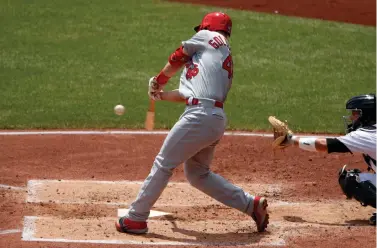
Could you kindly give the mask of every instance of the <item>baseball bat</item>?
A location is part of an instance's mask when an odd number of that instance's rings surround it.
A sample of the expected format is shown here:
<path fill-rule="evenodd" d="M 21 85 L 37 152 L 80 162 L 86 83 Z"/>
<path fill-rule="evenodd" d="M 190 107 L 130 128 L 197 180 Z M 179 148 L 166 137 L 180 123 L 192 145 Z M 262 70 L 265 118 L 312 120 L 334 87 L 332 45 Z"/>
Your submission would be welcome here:
<path fill-rule="evenodd" d="M 154 126 L 155 112 L 155 101 L 150 99 L 149 102 L 149 107 L 146 116 L 145 125 L 145 129 L 151 131 L 149 130 L 153 130 Z"/>

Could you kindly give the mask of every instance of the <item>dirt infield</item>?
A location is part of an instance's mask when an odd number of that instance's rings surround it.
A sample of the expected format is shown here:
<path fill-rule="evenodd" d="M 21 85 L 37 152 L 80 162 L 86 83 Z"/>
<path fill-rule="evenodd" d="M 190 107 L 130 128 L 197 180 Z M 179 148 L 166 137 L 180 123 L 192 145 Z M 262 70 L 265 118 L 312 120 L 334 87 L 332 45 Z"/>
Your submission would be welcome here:
<path fill-rule="evenodd" d="M 0 168 L 0 247 L 154 247 L 216 247 L 220 246 L 235 247 L 342 247 L 345 243 L 349 247 L 375 247 L 375 228 L 368 225 L 367 220 L 374 209 L 361 207 L 356 201 L 346 201 L 337 184 L 336 172 L 344 164 L 365 169 L 361 156 L 352 155 L 328 155 L 288 149 L 284 152 L 273 153 L 270 148 L 270 137 L 225 136 L 218 146 L 211 169 L 252 193 L 266 196 L 270 201 L 271 223 L 267 233 L 258 234 L 254 225 L 248 217 L 237 211 L 221 205 L 189 186 L 184 177 L 182 165 L 176 170 L 166 191 L 156 204 L 154 210 L 169 212 L 170 215 L 150 219 L 150 233 L 144 237 L 116 233 L 113 224 L 119 208 L 127 208 L 136 195 L 141 182 L 148 174 L 152 163 L 166 135 L 54 135 L 0 136 L 0 160 L 2 164 Z"/>
<path fill-rule="evenodd" d="M 298 0 L 235 0 L 169 0 L 172 1 L 217 6 L 261 12 L 272 13 L 276 11 L 281 15 L 304 17 L 343 22 L 366 25 L 372 26 L 376 26 L 376 1 L 372 0 Z"/>

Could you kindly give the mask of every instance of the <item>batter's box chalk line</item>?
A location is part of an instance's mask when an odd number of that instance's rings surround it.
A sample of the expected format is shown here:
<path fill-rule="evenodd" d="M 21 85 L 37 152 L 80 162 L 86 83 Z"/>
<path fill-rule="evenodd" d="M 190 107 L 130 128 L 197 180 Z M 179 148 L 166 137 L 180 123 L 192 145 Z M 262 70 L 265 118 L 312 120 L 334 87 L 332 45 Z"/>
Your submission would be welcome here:
<path fill-rule="evenodd" d="M 149 218 L 164 216 L 171 215 L 173 214 L 165 212 L 160 211 L 152 210 L 150 212 Z M 118 217 L 122 217 L 128 214 L 129 210 L 130 209 L 118 209 L 117 214 Z"/>

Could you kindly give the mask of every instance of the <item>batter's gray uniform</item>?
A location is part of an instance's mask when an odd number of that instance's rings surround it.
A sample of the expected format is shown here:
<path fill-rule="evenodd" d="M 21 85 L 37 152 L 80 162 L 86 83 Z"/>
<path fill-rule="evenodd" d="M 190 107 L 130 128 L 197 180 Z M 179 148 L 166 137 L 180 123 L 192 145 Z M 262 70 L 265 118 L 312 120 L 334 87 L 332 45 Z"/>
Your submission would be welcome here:
<path fill-rule="evenodd" d="M 154 162 L 150 173 L 144 182 L 135 201 L 131 204 L 130 211 L 126 217 L 135 221 L 146 221 L 151 209 L 167 185 L 173 171 L 179 164 L 184 163 L 185 174 L 191 185 L 220 202 L 228 206 L 239 210 L 249 215 L 253 213 L 253 201 L 254 197 L 210 170 L 210 166 L 216 145 L 223 136 L 226 125 L 226 116 L 223 109 L 215 106 L 215 101 L 224 102 L 232 83 L 233 68 L 230 47 L 225 37 L 217 32 L 202 30 L 197 33 L 189 40 L 182 42 L 184 48 L 193 59 L 186 64 L 181 76 L 179 91 L 181 95 L 188 99 L 188 105 L 185 110 L 167 136 Z M 199 104 L 193 106 L 198 100 Z"/>

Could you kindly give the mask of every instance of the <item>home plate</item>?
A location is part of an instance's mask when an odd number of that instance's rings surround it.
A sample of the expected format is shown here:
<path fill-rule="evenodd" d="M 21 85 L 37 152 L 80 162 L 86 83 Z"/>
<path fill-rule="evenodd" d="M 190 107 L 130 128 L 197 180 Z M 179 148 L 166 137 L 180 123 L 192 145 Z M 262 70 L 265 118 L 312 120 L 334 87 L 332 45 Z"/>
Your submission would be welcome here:
<path fill-rule="evenodd" d="M 162 216 L 169 215 L 173 215 L 170 213 L 160 211 L 152 210 L 150 212 L 149 218 Z M 118 209 L 118 217 L 122 217 L 126 215 L 129 211 L 129 209 Z"/>

